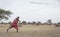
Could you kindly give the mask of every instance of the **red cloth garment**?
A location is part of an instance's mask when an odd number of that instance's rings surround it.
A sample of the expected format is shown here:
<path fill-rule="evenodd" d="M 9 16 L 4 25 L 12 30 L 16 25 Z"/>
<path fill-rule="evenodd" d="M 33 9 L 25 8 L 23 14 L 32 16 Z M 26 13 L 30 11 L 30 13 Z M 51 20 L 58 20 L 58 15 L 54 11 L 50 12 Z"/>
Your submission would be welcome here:
<path fill-rule="evenodd" d="M 18 29 L 18 24 L 17 26 L 19 19 L 20 18 L 16 18 L 16 20 L 15 18 L 11 24 L 11 27 L 13 27 L 17 29 Z"/>

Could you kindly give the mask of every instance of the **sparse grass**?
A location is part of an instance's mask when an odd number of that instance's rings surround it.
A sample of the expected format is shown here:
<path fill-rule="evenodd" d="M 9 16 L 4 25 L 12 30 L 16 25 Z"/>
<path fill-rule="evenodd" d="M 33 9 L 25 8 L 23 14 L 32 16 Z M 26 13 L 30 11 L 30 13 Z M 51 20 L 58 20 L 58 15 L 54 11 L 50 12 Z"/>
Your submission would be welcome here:
<path fill-rule="evenodd" d="M 60 37 L 60 27 L 56 27 L 51 25 L 38 25 L 40 26 L 32 25 L 22 25 L 22 27 L 19 27 L 19 32 L 18 33 L 14 32 L 17 31 L 13 28 L 8 31 L 10 32 L 6 32 L 6 31 L 9 26 L 10 25 L 0 25 L 0 37 Z"/>
<path fill-rule="evenodd" d="M 49 25 L 38 25 L 40 26 L 32 25 L 22 25 L 22 27 L 19 27 L 19 31 L 37 31 L 48 30 L 52 30 L 56 27 Z M 8 25 L 0 25 L 0 32 L 6 32 L 7 28 L 10 26 Z M 8 31 L 17 31 L 13 28 Z"/>

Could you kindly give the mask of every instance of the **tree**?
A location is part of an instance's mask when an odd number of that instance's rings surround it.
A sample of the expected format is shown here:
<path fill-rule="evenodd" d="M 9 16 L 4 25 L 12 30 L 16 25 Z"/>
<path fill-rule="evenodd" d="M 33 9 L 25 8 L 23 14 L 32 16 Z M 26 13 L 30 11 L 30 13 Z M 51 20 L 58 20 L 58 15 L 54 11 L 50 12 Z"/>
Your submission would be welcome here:
<path fill-rule="evenodd" d="M 31 22 L 28 22 L 28 24 L 31 24 Z"/>
<path fill-rule="evenodd" d="M 8 17 L 11 17 L 9 16 L 13 13 L 12 12 L 8 10 L 0 9 L 0 21 L 4 19 L 6 19 L 7 21 Z"/>
<path fill-rule="evenodd" d="M 60 27 L 60 22 L 53 24 L 57 27 Z"/>
<path fill-rule="evenodd" d="M 37 23 L 34 21 L 31 23 L 34 25 Z"/>
<path fill-rule="evenodd" d="M 41 25 L 41 22 L 39 20 L 36 25 Z"/>
<path fill-rule="evenodd" d="M 50 26 L 52 23 L 51 19 L 50 19 L 47 21 Z"/>
<path fill-rule="evenodd" d="M 22 21 L 22 24 L 26 24 L 26 21 Z"/>

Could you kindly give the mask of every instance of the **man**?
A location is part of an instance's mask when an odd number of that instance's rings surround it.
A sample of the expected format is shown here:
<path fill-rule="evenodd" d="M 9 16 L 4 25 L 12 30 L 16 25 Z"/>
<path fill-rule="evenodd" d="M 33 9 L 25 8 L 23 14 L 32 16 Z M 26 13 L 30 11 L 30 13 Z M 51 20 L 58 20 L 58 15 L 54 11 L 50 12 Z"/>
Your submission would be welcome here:
<path fill-rule="evenodd" d="M 17 30 L 16 32 L 18 32 L 18 25 L 17 26 L 19 19 L 19 17 L 15 18 L 11 24 L 11 26 L 7 29 L 7 33 L 9 29 L 14 28 Z"/>

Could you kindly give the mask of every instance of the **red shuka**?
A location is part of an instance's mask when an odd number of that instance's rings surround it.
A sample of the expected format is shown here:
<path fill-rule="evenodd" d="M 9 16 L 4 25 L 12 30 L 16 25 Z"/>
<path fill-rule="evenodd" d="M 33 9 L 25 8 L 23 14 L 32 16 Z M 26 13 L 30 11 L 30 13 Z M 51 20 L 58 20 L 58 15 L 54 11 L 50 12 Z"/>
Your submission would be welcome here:
<path fill-rule="evenodd" d="M 16 18 L 16 20 L 15 18 L 11 24 L 11 27 L 13 27 L 17 29 L 18 29 L 18 24 L 17 26 L 19 19 L 20 18 Z"/>

